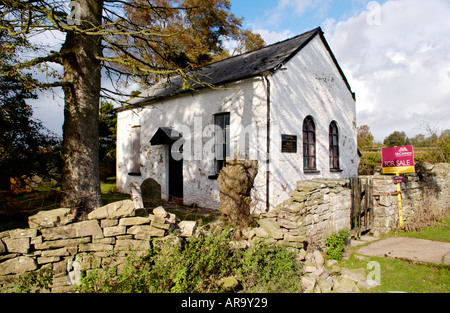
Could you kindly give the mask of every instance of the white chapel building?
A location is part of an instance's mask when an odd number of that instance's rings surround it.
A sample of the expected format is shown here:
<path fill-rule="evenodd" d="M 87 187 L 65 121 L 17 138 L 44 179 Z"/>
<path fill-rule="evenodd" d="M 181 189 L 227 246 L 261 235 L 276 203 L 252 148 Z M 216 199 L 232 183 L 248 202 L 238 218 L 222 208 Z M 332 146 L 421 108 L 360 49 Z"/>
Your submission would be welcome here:
<path fill-rule="evenodd" d="M 357 176 L 358 163 L 355 96 L 320 27 L 296 37 L 214 63 L 188 74 L 189 80 L 176 76 L 166 82 L 157 84 L 129 102 L 128 106 L 118 109 L 117 156 L 117 187 L 120 192 L 129 193 L 131 183 L 142 183 L 150 178 L 160 187 L 162 199 L 179 198 L 185 205 L 196 204 L 202 207 L 219 209 L 220 204 L 217 177 L 229 159 L 258 160 L 258 170 L 252 194 L 254 212 L 265 212 L 273 209 L 289 197 L 289 192 L 295 189 L 297 181 L 318 178 L 348 178 Z"/>

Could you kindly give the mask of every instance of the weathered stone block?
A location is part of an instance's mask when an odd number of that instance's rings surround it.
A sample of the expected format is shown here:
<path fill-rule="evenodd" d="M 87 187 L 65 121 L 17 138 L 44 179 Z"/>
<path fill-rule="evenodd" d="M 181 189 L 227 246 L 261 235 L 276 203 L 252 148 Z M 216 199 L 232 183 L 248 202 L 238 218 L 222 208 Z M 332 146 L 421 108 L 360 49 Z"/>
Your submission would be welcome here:
<path fill-rule="evenodd" d="M 105 237 L 112 237 L 126 234 L 126 226 L 115 226 L 111 227 L 108 227 L 103 229 L 103 233 Z"/>
<path fill-rule="evenodd" d="M 37 269 L 37 265 L 34 259 L 31 258 L 26 256 L 19 256 L 19 257 L 7 260 L 1 263 L 0 264 L 0 275 L 19 274 L 20 274 Z"/>
<path fill-rule="evenodd" d="M 284 237 L 284 235 L 282 231 L 278 225 L 276 223 L 269 219 L 260 219 L 262 220 L 258 220 L 258 224 L 269 234 L 269 236 L 275 239 L 283 239 Z"/>
<path fill-rule="evenodd" d="M 101 219 L 113 219 L 125 217 L 135 217 L 135 206 L 132 200 L 125 200 L 109 204 L 93 211 L 88 215 L 88 219 L 92 220 L 96 219 L 100 220 Z"/>
<path fill-rule="evenodd" d="M 15 239 L 8 238 L 4 238 L 3 241 L 6 245 L 7 251 L 10 253 L 20 253 L 24 254 L 28 253 L 28 252 L 30 248 L 29 238 Z"/>
<path fill-rule="evenodd" d="M 0 240 L 0 255 L 6 252 L 7 251 L 6 248 L 1 239 Z"/>
<path fill-rule="evenodd" d="M 80 245 L 79 250 L 81 252 L 88 252 L 107 251 L 111 251 L 115 248 L 114 247 L 113 245 L 105 244 L 96 244 L 90 243 L 92 244 L 84 244 Z"/>
<path fill-rule="evenodd" d="M 69 252 L 68 252 L 67 248 L 59 248 L 61 249 L 50 250 L 46 250 L 42 251 L 42 257 L 47 257 L 64 256 L 69 256 Z"/>
<path fill-rule="evenodd" d="M 164 224 L 166 220 L 165 219 L 163 216 L 159 215 L 149 215 L 149 218 L 151 222 L 160 223 L 160 224 Z"/>
<path fill-rule="evenodd" d="M 181 221 L 178 226 L 181 232 L 180 236 L 183 237 L 189 237 L 193 235 L 197 227 L 197 222 L 193 221 Z"/>
<path fill-rule="evenodd" d="M 71 213 L 71 209 L 67 208 L 61 208 L 57 209 L 48 211 L 41 211 L 35 215 L 29 217 L 28 220 L 29 227 L 33 229 L 42 228 L 61 226 L 66 225 L 74 221 L 76 217 L 76 213 Z"/>
<path fill-rule="evenodd" d="M 267 238 L 269 237 L 269 233 L 261 227 L 255 229 L 255 236 L 259 238 Z"/>
<path fill-rule="evenodd" d="M 137 240 L 116 240 L 115 250 L 121 251 L 136 250 L 146 250 L 150 249 L 150 245 L 149 241 Z"/>
<path fill-rule="evenodd" d="M 108 219 L 106 220 L 101 220 L 100 223 L 101 228 L 111 227 L 113 226 L 117 226 L 118 224 L 118 219 Z"/>
<path fill-rule="evenodd" d="M 150 223 L 150 218 L 148 217 L 132 217 L 128 218 L 124 218 L 120 219 L 119 224 L 121 226 L 132 226 L 148 224 Z"/>
<path fill-rule="evenodd" d="M 110 238 L 99 238 L 93 239 L 93 242 L 91 243 L 100 244 L 115 244 L 116 240 L 116 238 L 112 237 L 108 237 Z"/>
<path fill-rule="evenodd" d="M 91 221 L 85 221 L 72 224 L 66 226 L 62 226 L 54 228 L 50 228 L 42 229 L 42 235 L 45 240 L 68 239 L 72 238 L 92 236 L 95 237 L 103 237 L 102 231 L 97 221 L 93 220 Z"/>
<path fill-rule="evenodd" d="M 166 210 L 161 206 L 162 207 L 158 207 L 154 209 L 153 210 L 153 214 L 157 216 L 160 216 L 164 218 L 168 217 L 168 214 Z"/>
<path fill-rule="evenodd" d="M 45 264 L 58 262 L 60 261 L 60 257 L 58 256 L 54 256 L 50 257 L 38 257 L 37 259 L 37 263 L 40 265 Z"/>
<path fill-rule="evenodd" d="M 10 231 L 10 238 L 14 239 L 31 238 L 36 237 L 37 235 L 37 230 L 35 229 L 16 229 Z"/>
<path fill-rule="evenodd" d="M 296 190 L 292 191 L 288 194 L 290 195 L 292 200 L 296 202 L 302 203 L 303 202 L 308 198 L 309 193 L 304 191 L 301 191 Z"/>
<path fill-rule="evenodd" d="M 46 241 L 42 243 L 39 243 L 35 244 L 35 249 L 42 250 L 59 248 L 64 247 L 76 246 L 80 244 L 92 242 L 90 237 L 83 237 L 85 238 L 70 239 L 66 239 L 50 241 Z"/>
<path fill-rule="evenodd" d="M 170 229 L 170 225 L 168 224 L 159 223 L 155 222 L 152 221 L 150 225 L 150 226 L 161 229 L 168 230 Z"/>
<path fill-rule="evenodd" d="M 279 226 L 288 229 L 294 229 L 299 227 L 300 226 L 296 223 L 288 219 L 279 219 L 277 223 L 278 223 Z"/>
<path fill-rule="evenodd" d="M 134 226 L 127 230 L 127 234 L 133 234 L 136 239 L 143 240 L 149 240 L 153 237 L 160 237 L 164 236 L 165 232 L 165 230 L 163 229 L 159 229 L 151 226 L 143 225 L 141 226 Z"/>

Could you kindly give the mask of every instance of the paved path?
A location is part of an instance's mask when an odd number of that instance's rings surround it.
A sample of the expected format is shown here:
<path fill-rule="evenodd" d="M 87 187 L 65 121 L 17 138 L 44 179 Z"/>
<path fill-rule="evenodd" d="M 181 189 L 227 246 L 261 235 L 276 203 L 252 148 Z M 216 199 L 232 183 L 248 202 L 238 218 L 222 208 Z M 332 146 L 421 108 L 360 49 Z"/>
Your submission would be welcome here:
<path fill-rule="evenodd" d="M 368 256 L 375 256 L 406 259 L 414 261 L 450 265 L 450 243 L 403 237 L 393 237 L 377 241 L 361 248 L 357 249 L 356 252 Z"/>

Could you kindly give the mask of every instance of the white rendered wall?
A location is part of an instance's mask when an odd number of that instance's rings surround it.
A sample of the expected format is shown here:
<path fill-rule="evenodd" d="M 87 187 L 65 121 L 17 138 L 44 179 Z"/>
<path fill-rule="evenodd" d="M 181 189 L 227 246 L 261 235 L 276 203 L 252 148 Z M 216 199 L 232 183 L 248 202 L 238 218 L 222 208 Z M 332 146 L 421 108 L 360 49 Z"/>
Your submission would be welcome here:
<path fill-rule="evenodd" d="M 357 155 L 355 102 L 344 81 L 319 36 L 317 36 L 280 70 L 268 78 L 270 82 L 271 100 L 271 124 L 270 203 L 272 209 L 289 197 L 289 192 L 295 189 L 297 181 L 323 177 L 328 178 L 346 178 L 356 176 L 359 159 Z M 189 133 L 196 136 L 190 142 L 201 142 L 200 151 L 212 143 L 211 130 L 206 127 L 213 124 L 213 115 L 222 112 L 230 112 L 231 143 L 232 157 L 239 159 L 245 159 L 245 148 L 238 142 L 245 138 L 244 129 L 248 131 L 250 143 L 250 159 L 259 161 L 259 170 L 252 195 L 255 212 L 263 212 L 266 208 L 267 86 L 264 77 L 256 77 L 232 83 L 218 89 L 207 88 L 185 95 L 150 104 L 144 108 L 119 112 L 118 116 L 117 167 L 117 185 L 119 190 L 128 193 L 132 182 L 142 183 L 146 178 L 153 178 L 162 186 L 162 198 L 168 199 L 168 146 L 151 146 L 149 142 L 159 127 L 171 127 L 183 133 L 184 137 Z M 196 203 L 201 206 L 213 208 L 220 207 L 218 181 L 207 178 L 214 173 L 211 149 L 198 153 L 198 145 L 191 144 L 191 151 L 185 148 L 185 153 L 190 153 L 192 161 L 185 158 L 183 164 L 184 188 L 184 203 L 189 204 Z M 303 152 L 302 131 L 303 121 L 307 115 L 313 116 L 316 126 L 316 149 L 318 174 L 305 174 L 303 170 Z M 340 159 L 341 173 L 330 172 L 329 163 L 329 126 L 332 121 L 336 121 L 339 129 Z M 129 176 L 131 159 L 130 134 L 133 126 L 141 126 L 141 176 Z M 294 135 L 298 137 L 297 154 L 281 154 L 281 134 Z"/>
<path fill-rule="evenodd" d="M 271 168 L 270 202 L 272 209 L 278 204 L 289 198 L 289 192 L 295 189 L 297 181 L 318 178 L 345 178 L 357 176 L 357 171 L 359 160 L 357 153 L 356 130 L 356 113 L 355 102 L 343 79 L 319 36 L 317 36 L 280 70 L 271 77 L 271 103 L 272 129 L 271 133 L 272 141 L 279 140 L 271 150 L 272 157 Z M 313 117 L 316 128 L 316 164 L 319 174 L 305 174 L 303 168 L 303 137 L 302 133 L 303 121 L 309 115 Z M 337 121 L 339 132 L 340 167 L 342 172 L 330 172 L 329 159 L 329 126 L 332 121 Z M 297 154 L 281 153 L 281 134 L 296 135 L 298 139 Z M 275 130 L 279 127 L 279 133 Z"/>
<path fill-rule="evenodd" d="M 231 149 L 232 157 L 245 158 L 243 147 L 239 147 L 240 140 L 245 137 L 244 129 L 249 131 L 250 145 L 253 149 L 249 159 L 258 159 L 266 148 L 266 90 L 261 77 L 257 77 L 229 84 L 225 88 L 213 89 L 206 88 L 188 95 L 180 96 L 151 104 L 143 108 L 118 112 L 117 166 L 117 186 L 119 191 L 129 193 L 131 183 L 136 182 L 140 184 L 147 178 L 154 178 L 161 186 L 163 199 L 168 199 L 168 146 L 151 146 L 149 142 L 159 127 L 170 127 L 183 133 L 184 138 L 191 134 L 191 149 L 185 144 L 184 148 L 185 156 L 183 163 L 183 182 L 184 204 L 196 203 L 200 206 L 212 208 L 220 208 L 218 181 L 207 178 L 214 173 L 212 146 L 213 141 L 212 130 L 206 126 L 214 124 L 213 115 L 222 112 L 230 112 Z M 130 136 L 133 126 L 141 126 L 141 176 L 129 176 L 131 155 Z M 256 179 L 255 185 L 265 184 L 264 172 L 260 172 Z M 265 193 L 261 194 L 255 190 L 253 195 L 265 203 Z M 265 170 L 264 163 L 260 169 Z M 190 155 L 190 161 L 186 156 Z"/>

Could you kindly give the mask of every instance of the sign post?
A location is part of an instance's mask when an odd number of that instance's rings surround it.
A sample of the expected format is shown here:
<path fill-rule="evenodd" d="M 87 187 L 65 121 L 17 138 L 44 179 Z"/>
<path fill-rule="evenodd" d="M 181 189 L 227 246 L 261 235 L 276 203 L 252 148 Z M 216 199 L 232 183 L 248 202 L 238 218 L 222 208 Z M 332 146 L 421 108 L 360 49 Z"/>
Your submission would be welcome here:
<path fill-rule="evenodd" d="M 398 198 L 399 216 L 399 224 L 400 228 L 403 228 L 402 196 L 401 189 L 401 184 L 403 180 L 400 174 L 415 173 L 414 156 L 413 146 L 403 146 L 401 147 L 388 148 L 382 149 L 382 162 L 383 174 L 396 174 L 395 182 L 397 185 Z"/>

